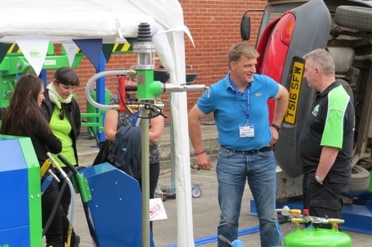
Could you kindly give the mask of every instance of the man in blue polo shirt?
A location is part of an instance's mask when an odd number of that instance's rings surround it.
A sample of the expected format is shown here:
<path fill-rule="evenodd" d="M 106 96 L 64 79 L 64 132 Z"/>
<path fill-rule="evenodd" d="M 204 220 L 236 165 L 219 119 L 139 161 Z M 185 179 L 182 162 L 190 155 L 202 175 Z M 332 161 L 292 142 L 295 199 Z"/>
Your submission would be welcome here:
<path fill-rule="evenodd" d="M 299 149 L 300 161 L 304 172 L 303 186 L 304 208 L 309 209 L 310 215 L 314 216 L 334 218 L 341 218 L 343 205 L 342 198 L 342 194 L 348 192 L 351 173 L 351 165 L 354 137 L 355 119 L 354 108 L 351 98 L 340 83 L 336 82 L 335 75 L 335 67 L 334 62 L 330 54 L 325 49 L 315 49 L 304 56 L 305 62 L 305 70 L 304 77 L 307 81 L 309 86 L 314 89 L 317 93 L 315 101 L 308 117 L 307 122 L 299 138 Z"/>
<path fill-rule="evenodd" d="M 212 163 L 203 146 L 201 135 L 200 119 L 213 112 L 218 132 L 220 146 L 216 168 L 218 184 L 218 199 L 221 211 L 218 229 L 218 235 L 222 235 L 231 242 L 238 238 L 238 227 L 242 198 L 246 182 L 248 183 L 256 204 L 260 228 L 261 247 L 280 246 L 280 238 L 275 226 L 276 178 L 276 163 L 272 147 L 278 139 L 280 127 L 288 105 L 288 91 L 282 86 L 267 76 L 256 74 L 256 65 L 259 54 L 253 47 L 243 42 L 234 45 L 229 50 L 228 57 L 229 73 L 219 81 L 211 85 L 210 89 L 201 96 L 197 103 L 189 112 L 189 132 L 191 141 L 195 151 L 197 163 L 200 169 L 208 170 L 212 168 Z M 276 105 L 272 123 L 269 122 L 268 99 L 276 99 Z M 220 239 L 217 246 L 221 247 L 225 245 Z"/>

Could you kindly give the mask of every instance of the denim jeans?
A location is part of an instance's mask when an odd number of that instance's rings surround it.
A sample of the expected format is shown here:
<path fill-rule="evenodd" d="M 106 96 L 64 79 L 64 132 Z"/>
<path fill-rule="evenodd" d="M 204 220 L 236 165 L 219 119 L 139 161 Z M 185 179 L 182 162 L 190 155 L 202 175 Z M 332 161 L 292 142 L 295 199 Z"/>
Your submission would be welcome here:
<path fill-rule="evenodd" d="M 276 163 L 273 151 L 269 151 L 251 154 L 244 154 L 235 152 L 221 147 L 218 154 L 217 164 L 216 168 L 218 184 L 218 199 L 221 211 L 220 216 L 220 220 L 218 228 L 218 235 L 222 234 L 226 238 L 231 242 L 238 238 L 238 230 L 242 199 L 246 181 L 247 181 L 255 201 L 259 221 L 261 245 L 262 247 L 277 246 L 281 245 L 280 237 L 275 225 L 276 217 L 275 218 L 276 195 Z M 217 247 L 224 247 L 225 245 L 219 241 Z"/>

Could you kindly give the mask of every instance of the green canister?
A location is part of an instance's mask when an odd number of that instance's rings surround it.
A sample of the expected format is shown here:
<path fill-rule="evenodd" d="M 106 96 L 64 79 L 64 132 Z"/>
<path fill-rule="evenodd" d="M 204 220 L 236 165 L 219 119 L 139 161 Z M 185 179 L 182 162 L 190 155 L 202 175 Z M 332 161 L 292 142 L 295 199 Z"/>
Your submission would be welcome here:
<path fill-rule="evenodd" d="M 286 235 L 284 239 L 284 246 L 287 247 L 351 247 L 352 245 L 351 237 L 347 234 L 338 230 L 337 228 L 328 229 L 320 228 L 307 228 L 303 229 L 297 228 L 294 231 Z"/>

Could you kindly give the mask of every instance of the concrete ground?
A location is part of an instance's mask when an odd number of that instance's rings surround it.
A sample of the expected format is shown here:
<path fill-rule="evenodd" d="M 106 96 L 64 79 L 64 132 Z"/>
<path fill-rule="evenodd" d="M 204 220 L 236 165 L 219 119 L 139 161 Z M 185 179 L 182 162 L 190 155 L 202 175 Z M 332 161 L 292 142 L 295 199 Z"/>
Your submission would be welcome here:
<path fill-rule="evenodd" d="M 200 246 L 209 247 L 216 246 L 216 232 L 219 216 L 219 210 L 217 200 L 217 187 L 215 174 L 215 170 L 203 171 L 195 169 L 191 169 L 191 179 L 192 185 L 199 184 L 202 193 L 200 197 L 192 199 L 193 215 L 193 223 L 195 246 Z M 168 218 L 165 220 L 155 221 L 153 225 L 155 246 L 159 247 L 176 246 L 177 242 L 177 210 L 176 206 L 177 194 L 175 199 L 168 199 L 163 202 Z M 76 194 L 76 201 L 74 223 L 74 227 L 81 238 L 81 247 L 90 247 L 94 246 L 87 226 L 84 212 L 81 203 L 80 197 Z M 249 215 L 250 209 L 250 200 L 253 199 L 248 186 L 245 191 L 241 212 L 239 229 L 244 233 L 257 229 L 257 217 Z M 79 151 L 80 161 L 83 166 L 89 166 L 95 157 L 98 150 L 94 139 L 90 139 L 89 136 L 83 133 L 79 140 Z M 372 235 L 365 234 L 354 232 L 345 232 L 352 237 L 353 246 L 360 247 L 372 246 Z M 164 188 L 172 187 L 174 183 L 172 180 L 172 171 L 169 165 L 164 165 L 159 179 L 159 187 Z M 259 233 L 257 232 L 250 234 L 244 234 L 238 238 L 247 246 L 260 246 Z M 169 140 L 169 128 L 166 128 L 164 136 L 162 140 L 161 149 L 164 155 L 169 158 L 169 151 L 170 147 L 167 143 Z M 208 139 L 215 139 L 215 125 L 208 125 L 203 127 L 203 138 Z M 291 223 L 287 223 L 280 226 L 281 231 L 284 236 L 293 231 L 294 227 Z M 207 144 L 209 149 L 214 149 L 216 144 Z M 162 164 L 168 164 L 165 160 Z"/>

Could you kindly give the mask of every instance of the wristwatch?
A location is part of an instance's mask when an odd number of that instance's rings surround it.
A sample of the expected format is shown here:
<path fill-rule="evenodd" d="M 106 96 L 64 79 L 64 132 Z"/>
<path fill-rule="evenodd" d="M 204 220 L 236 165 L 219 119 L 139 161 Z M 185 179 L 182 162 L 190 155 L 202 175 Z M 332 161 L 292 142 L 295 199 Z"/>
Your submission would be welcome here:
<path fill-rule="evenodd" d="M 317 176 L 315 176 L 315 178 L 316 182 L 320 184 L 321 185 L 323 185 L 323 181 Z"/>
<path fill-rule="evenodd" d="M 275 128 L 278 132 L 281 130 L 281 126 L 275 124 L 271 124 L 271 127 Z"/>

